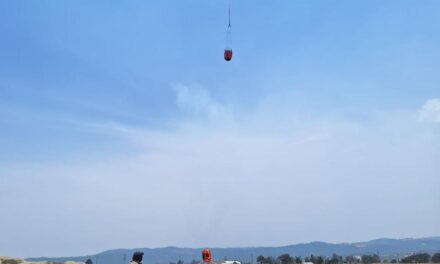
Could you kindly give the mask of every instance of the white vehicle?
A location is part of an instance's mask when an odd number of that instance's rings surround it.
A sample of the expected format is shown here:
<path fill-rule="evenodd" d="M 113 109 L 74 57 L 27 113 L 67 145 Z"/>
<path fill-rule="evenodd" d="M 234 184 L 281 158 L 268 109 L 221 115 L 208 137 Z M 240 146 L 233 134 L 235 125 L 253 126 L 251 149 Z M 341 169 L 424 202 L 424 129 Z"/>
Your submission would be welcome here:
<path fill-rule="evenodd" d="M 227 261 L 223 261 L 222 264 L 241 264 L 241 262 L 237 261 L 233 261 L 225 260 Z"/>

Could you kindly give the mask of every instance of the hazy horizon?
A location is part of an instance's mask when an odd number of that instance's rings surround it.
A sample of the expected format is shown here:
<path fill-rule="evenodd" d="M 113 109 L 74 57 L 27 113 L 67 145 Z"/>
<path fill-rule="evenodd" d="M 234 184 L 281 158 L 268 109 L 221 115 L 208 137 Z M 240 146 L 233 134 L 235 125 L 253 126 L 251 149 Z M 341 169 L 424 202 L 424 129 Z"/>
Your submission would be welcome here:
<path fill-rule="evenodd" d="M 267 246 L 269 245 L 249 246 L 232 246 L 218 247 L 210 245 L 206 245 L 199 247 L 190 247 L 192 246 L 184 247 L 175 245 L 171 245 L 158 247 L 144 247 L 140 246 L 131 248 L 125 248 L 123 247 L 107 249 L 92 253 L 86 254 L 76 254 L 68 256 L 27 256 L 24 258 L 42 258 L 49 257 L 47 258 L 66 257 L 91 256 L 100 254 L 108 251 L 117 250 L 131 250 L 150 249 L 154 250 L 155 249 L 176 248 L 191 249 L 201 249 L 208 248 L 212 250 L 218 249 L 241 248 L 266 248 L 264 247 L 273 248 L 291 246 L 304 244 L 319 243 L 325 243 L 337 245 L 338 244 L 352 244 L 369 242 L 379 240 L 407 240 L 428 239 L 432 238 L 436 239 L 440 239 L 440 236 L 432 236 L 428 237 L 421 237 L 413 238 L 409 237 L 405 238 L 378 238 L 366 241 L 341 241 L 337 242 L 321 241 L 317 240 L 313 241 L 301 242 L 282 245 L 275 245 Z"/>
<path fill-rule="evenodd" d="M 16 256 L 55 256 L 82 255 L 114 248 L 156 247 L 176 245 L 185 247 L 283 245 L 307 241 L 365 241 L 382 237 L 425 237 L 440 234 L 440 33 L 440 0 L 380 0 L 361 1 L 289 0 L 232 0 L 232 34 L 234 57 L 229 64 L 223 60 L 227 21 L 227 0 L 109 1 L 89 0 L 0 1 L 0 238 L 0 254 Z"/>

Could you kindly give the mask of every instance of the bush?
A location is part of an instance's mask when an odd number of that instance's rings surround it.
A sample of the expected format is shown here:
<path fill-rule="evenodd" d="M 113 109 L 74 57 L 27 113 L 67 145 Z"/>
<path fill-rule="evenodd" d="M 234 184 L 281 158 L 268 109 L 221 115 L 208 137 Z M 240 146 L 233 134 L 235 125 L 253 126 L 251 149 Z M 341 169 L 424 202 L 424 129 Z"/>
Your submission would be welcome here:
<path fill-rule="evenodd" d="M 435 253 L 432 257 L 431 261 L 434 263 L 440 263 L 440 253 Z"/>
<path fill-rule="evenodd" d="M 22 260 L 18 259 L 6 259 L 2 261 L 2 264 L 19 264 L 23 262 Z"/>

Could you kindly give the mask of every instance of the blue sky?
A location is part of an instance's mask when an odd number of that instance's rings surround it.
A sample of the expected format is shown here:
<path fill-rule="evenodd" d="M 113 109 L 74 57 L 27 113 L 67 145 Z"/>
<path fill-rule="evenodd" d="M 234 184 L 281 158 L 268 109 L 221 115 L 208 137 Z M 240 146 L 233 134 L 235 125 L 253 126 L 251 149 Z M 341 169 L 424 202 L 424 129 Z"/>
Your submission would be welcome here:
<path fill-rule="evenodd" d="M 440 52 L 440 1 L 379 0 L 363 1 L 294 1 L 232 0 L 232 15 L 234 59 L 229 63 L 222 60 L 227 23 L 227 0 L 176 1 L 1 1 L 0 9 L 0 210 L 15 217 L 1 218 L 0 231 L 8 240 L 0 239 L 0 254 L 23 256 L 91 254 L 108 248 L 176 246 L 239 246 L 280 245 L 317 240 L 336 242 L 356 241 L 385 237 L 407 237 L 440 235 L 440 195 L 437 187 L 440 183 Z"/>

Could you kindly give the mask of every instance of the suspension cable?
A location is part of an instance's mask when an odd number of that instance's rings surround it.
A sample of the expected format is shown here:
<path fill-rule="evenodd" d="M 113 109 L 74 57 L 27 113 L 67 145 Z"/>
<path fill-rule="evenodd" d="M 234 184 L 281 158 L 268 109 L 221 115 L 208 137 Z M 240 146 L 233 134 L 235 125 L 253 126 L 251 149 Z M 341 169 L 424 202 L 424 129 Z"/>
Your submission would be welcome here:
<path fill-rule="evenodd" d="M 229 22 L 228 27 L 231 27 L 231 0 L 228 1 L 229 5 Z"/>

